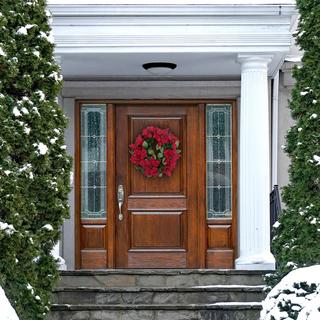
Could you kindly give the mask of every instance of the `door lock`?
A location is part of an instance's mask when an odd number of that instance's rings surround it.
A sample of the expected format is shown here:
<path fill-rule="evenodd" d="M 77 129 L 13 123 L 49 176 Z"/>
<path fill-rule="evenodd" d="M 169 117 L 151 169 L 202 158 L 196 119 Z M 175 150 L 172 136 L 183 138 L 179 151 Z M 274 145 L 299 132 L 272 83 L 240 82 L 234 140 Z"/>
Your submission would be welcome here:
<path fill-rule="evenodd" d="M 124 216 L 123 217 L 122 208 L 124 201 L 124 190 L 123 185 L 120 184 L 118 187 L 117 195 L 119 211 L 118 216 L 118 220 L 121 221 L 122 221 Z"/>

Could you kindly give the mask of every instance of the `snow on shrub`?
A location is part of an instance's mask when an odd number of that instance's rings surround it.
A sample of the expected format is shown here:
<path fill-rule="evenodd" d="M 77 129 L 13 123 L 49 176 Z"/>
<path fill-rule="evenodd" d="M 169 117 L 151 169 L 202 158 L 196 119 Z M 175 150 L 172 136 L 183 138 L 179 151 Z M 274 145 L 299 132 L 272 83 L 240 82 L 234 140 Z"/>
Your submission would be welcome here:
<path fill-rule="evenodd" d="M 320 263 L 320 221 L 319 217 L 320 207 L 320 116 L 320 43 L 319 39 L 320 13 L 320 0 L 295 0 L 299 14 L 299 24 L 295 34 L 297 43 L 303 53 L 301 64 L 293 69 L 293 75 L 296 81 L 293 88 L 289 106 L 294 124 L 287 132 L 284 150 L 290 158 L 289 177 L 289 184 L 282 189 L 282 198 L 284 205 L 284 209 L 280 215 L 278 223 L 274 229 L 274 236 L 272 242 L 272 251 L 277 263 L 277 270 L 267 281 L 268 285 L 273 287 L 288 273 L 294 269 L 288 263 L 294 264 L 297 268 L 315 265 Z"/>
<path fill-rule="evenodd" d="M 64 136 L 67 120 L 57 100 L 62 84 L 60 69 L 54 58 L 54 47 L 46 4 L 46 0 L 0 0 L 0 283 L 17 314 L 21 320 L 44 320 L 50 309 L 52 289 L 58 277 L 57 261 L 51 253 L 61 234 L 61 227 L 63 220 L 69 216 L 68 202 L 70 173 L 72 162 L 66 151 Z M 0 303 L 0 320 L 3 320 L 2 307 Z"/>
<path fill-rule="evenodd" d="M 263 303 L 263 308 L 260 320 L 320 320 L 320 265 L 316 265 L 314 266 L 297 269 L 291 272 L 281 280 L 279 284 L 274 287 L 269 293 Z"/>
<path fill-rule="evenodd" d="M 0 285 L 0 293 L 1 319 L 4 320 L 19 320 L 19 319 L 15 311 L 8 300 L 6 296 L 4 291 Z"/>

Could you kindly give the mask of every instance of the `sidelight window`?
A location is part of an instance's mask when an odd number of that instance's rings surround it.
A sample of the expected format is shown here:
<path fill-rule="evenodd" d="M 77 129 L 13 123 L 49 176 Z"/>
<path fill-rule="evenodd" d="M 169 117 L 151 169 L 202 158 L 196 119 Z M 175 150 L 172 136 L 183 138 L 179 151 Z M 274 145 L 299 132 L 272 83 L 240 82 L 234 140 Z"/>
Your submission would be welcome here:
<path fill-rule="evenodd" d="M 81 158 L 81 219 L 97 219 L 106 218 L 106 142 L 106 105 L 84 105 L 81 106 Z"/>
<path fill-rule="evenodd" d="M 207 219 L 222 218 L 231 218 L 232 202 L 232 106 L 227 104 L 208 104 L 206 107 L 206 170 L 207 206 Z"/>

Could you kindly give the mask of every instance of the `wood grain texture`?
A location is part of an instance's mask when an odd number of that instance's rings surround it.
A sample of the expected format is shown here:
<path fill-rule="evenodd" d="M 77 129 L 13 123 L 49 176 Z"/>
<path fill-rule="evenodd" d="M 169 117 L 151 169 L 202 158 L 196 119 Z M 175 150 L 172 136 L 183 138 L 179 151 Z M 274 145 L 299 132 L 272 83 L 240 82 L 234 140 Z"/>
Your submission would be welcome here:
<path fill-rule="evenodd" d="M 133 212 L 130 214 L 131 220 L 131 248 L 180 248 L 184 246 L 184 242 L 186 242 L 184 231 L 185 229 L 186 215 L 181 212 Z"/>
<path fill-rule="evenodd" d="M 133 164 L 129 163 L 129 169 L 131 176 L 130 182 L 131 182 L 130 188 L 131 192 L 130 195 L 134 195 L 143 193 L 144 195 L 157 193 L 158 194 L 183 193 L 184 188 L 183 184 L 184 180 L 182 169 L 186 154 L 182 153 L 182 159 L 179 160 L 175 169 L 171 177 L 164 176 L 160 179 L 156 177 L 152 178 L 147 178 L 134 168 Z M 149 114 L 136 116 L 132 115 L 129 116 L 130 139 L 129 144 L 134 143 L 135 139 L 142 129 L 148 126 L 154 126 L 163 129 L 170 128 L 170 131 L 180 139 L 183 138 L 183 125 L 185 121 L 184 116 L 177 117 L 173 115 L 171 116 L 163 116 L 149 115 Z"/>
<path fill-rule="evenodd" d="M 116 172 L 115 170 L 116 178 L 116 188 L 120 185 L 124 185 L 124 194 L 125 200 L 122 207 L 123 216 L 123 220 L 119 221 L 118 217 L 119 211 L 116 206 L 115 221 L 116 234 L 115 243 L 115 264 L 116 268 L 125 268 L 128 264 L 128 249 L 130 236 L 129 231 L 128 216 L 127 212 L 128 206 L 128 199 L 130 180 L 128 169 L 129 162 L 128 149 L 129 144 L 128 137 L 129 132 L 128 121 L 127 106 L 119 107 L 121 106 L 115 105 L 116 115 L 116 125 L 115 129 L 116 133 Z M 116 192 L 113 197 L 117 197 Z"/>
<path fill-rule="evenodd" d="M 115 136 L 115 106 L 112 104 L 108 104 L 107 123 L 107 170 L 106 168 L 107 176 L 107 210 L 108 214 L 107 219 L 108 219 L 107 230 L 108 237 L 107 238 L 107 252 L 108 256 L 107 260 L 108 264 L 107 268 L 115 268 L 115 232 L 116 210 L 116 196 L 115 198 L 116 190 L 116 178 L 115 174 L 116 168 L 116 156 L 115 145 L 116 141 Z"/>
<path fill-rule="evenodd" d="M 136 197 L 130 196 L 128 200 L 128 210 L 134 211 L 145 210 L 150 210 L 154 211 L 155 210 L 182 211 L 187 210 L 187 201 L 186 197 L 182 198 L 178 198 L 172 197 L 171 198 L 169 193 L 167 197 L 155 197 L 157 196 L 149 197 Z"/>
<path fill-rule="evenodd" d="M 225 249 L 219 250 L 221 249 L 209 249 L 207 251 L 206 268 L 213 269 L 230 269 L 234 268 L 234 251 L 231 249 L 227 250 Z"/>
<path fill-rule="evenodd" d="M 76 268 L 94 268 L 139 267 L 139 258 L 145 268 L 216 268 L 233 267 L 233 261 L 237 254 L 237 144 L 238 122 L 236 101 L 226 100 L 151 100 L 119 101 L 83 100 L 75 103 L 75 228 Z M 80 134 L 80 105 L 89 103 L 107 104 L 107 218 L 95 221 L 81 220 L 80 209 L 81 198 L 80 189 L 80 175 L 81 171 L 80 160 L 81 153 Z M 206 220 L 206 180 L 205 107 L 207 103 L 213 104 L 226 103 L 232 104 L 232 191 L 232 219 Z M 128 145 L 145 125 L 154 125 L 169 127 L 182 140 L 182 156 L 172 178 L 167 178 L 150 180 L 144 177 L 132 167 L 128 160 Z M 119 184 L 125 185 L 124 219 L 121 223 L 118 219 L 118 209 L 116 199 L 116 191 Z M 176 212 L 180 213 L 180 220 L 169 221 Z M 149 218 L 156 212 L 162 212 L 163 216 Z M 97 234 L 90 232 L 96 228 Z M 134 220 L 137 212 L 138 220 Z M 105 230 L 102 237 L 101 229 Z M 141 211 L 147 215 L 140 215 Z M 165 230 L 167 237 L 163 236 Z M 143 217 L 148 217 L 145 222 Z"/>
<path fill-rule="evenodd" d="M 226 218 L 210 219 L 206 221 L 207 226 L 206 231 L 207 248 L 206 253 L 206 268 L 233 268 L 236 255 L 237 245 L 237 207 L 238 197 L 237 199 L 238 162 L 237 156 L 238 132 L 237 121 L 238 123 L 237 112 L 237 106 L 235 101 L 225 101 L 232 106 L 232 209 L 231 207 L 232 214 L 232 218 Z M 206 131 L 204 127 L 204 132 Z"/>
<path fill-rule="evenodd" d="M 81 269 L 105 269 L 107 264 L 107 254 L 106 250 L 81 250 Z"/>
<path fill-rule="evenodd" d="M 207 210 L 206 201 L 206 144 L 206 132 L 205 119 L 206 115 L 205 108 L 205 104 L 199 104 L 199 115 L 198 119 L 199 125 L 199 154 L 198 165 L 199 169 L 198 174 L 198 208 L 199 212 L 198 217 L 199 221 L 198 228 L 198 238 L 199 240 L 198 245 L 199 267 L 202 268 L 206 268 L 206 260 L 207 238 L 207 229 L 206 208 Z"/>
<path fill-rule="evenodd" d="M 197 268 L 199 264 L 198 246 L 199 228 L 198 230 L 199 220 L 199 215 L 202 211 L 198 211 L 197 202 L 198 204 L 198 186 L 199 164 L 199 125 L 198 121 L 199 111 L 199 105 L 194 105 L 196 106 L 187 108 L 187 120 L 185 125 L 186 139 L 187 145 L 185 145 L 186 161 L 186 165 L 183 173 L 186 181 L 188 200 L 188 223 L 187 227 L 188 229 L 187 236 L 188 240 L 187 249 L 187 264 L 188 268 Z"/>
<path fill-rule="evenodd" d="M 208 248 L 231 248 L 231 225 L 209 225 L 208 228 Z"/>
<path fill-rule="evenodd" d="M 128 259 L 128 268 L 187 268 L 186 253 L 184 252 L 129 252 Z"/>
<path fill-rule="evenodd" d="M 75 255 L 75 265 L 76 269 L 86 268 L 95 269 L 107 268 L 107 238 L 108 234 L 107 229 L 107 219 L 82 219 L 81 216 L 81 140 L 80 136 L 81 132 L 81 115 L 80 117 L 82 102 L 76 102 L 75 109 L 75 248 L 76 246 Z M 105 120 L 108 128 L 108 114 Z M 95 104 L 106 104 L 102 102 L 95 102 Z M 107 155 L 108 153 L 108 141 L 107 143 Z M 110 211 L 107 209 L 108 215 Z M 107 111 L 108 113 L 108 109 L 106 105 Z"/>
<path fill-rule="evenodd" d="M 158 267 L 165 267 L 163 261 L 167 254 L 167 267 L 194 267 L 198 266 L 197 238 L 198 234 L 197 185 L 198 146 L 197 142 L 198 122 L 198 105 L 175 104 L 169 105 L 130 105 L 124 104 L 116 106 L 116 126 L 117 148 L 116 153 L 118 158 L 116 170 L 117 174 L 117 184 L 123 184 L 125 190 L 124 217 L 123 221 L 117 221 L 116 258 L 116 266 L 120 268 L 137 267 L 157 267 L 157 261 L 146 257 L 161 254 L 157 251 L 168 248 L 176 248 L 185 251 L 185 259 L 182 264 L 180 258 L 173 258 L 175 253 L 163 251 L 158 262 Z M 145 178 L 129 161 L 128 145 L 134 141 L 137 134 L 145 127 L 150 125 L 158 126 L 162 128 L 169 128 L 181 141 L 182 156 L 172 176 L 161 178 Z M 149 248 L 148 253 L 136 253 L 132 256 L 131 250 L 137 248 Z M 172 215 L 172 212 L 181 212 L 185 213 L 180 215 Z M 139 254 L 142 260 L 135 260 Z M 136 215 L 135 211 L 145 213 Z M 156 211 L 162 213 L 157 215 Z M 141 261 L 141 266 L 137 265 Z"/>
<path fill-rule="evenodd" d="M 106 233 L 106 226 L 104 225 L 82 225 L 81 228 L 81 250 L 86 249 L 84 250 L 93 249 L 105 249 Z"/>

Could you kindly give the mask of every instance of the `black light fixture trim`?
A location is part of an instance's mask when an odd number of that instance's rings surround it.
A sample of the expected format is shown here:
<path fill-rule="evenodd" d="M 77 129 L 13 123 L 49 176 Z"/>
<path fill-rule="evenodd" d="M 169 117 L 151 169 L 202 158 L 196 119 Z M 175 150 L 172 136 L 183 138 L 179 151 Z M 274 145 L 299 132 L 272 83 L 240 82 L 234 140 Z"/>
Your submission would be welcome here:
<path fill-rule="evenodd" d="M 173 70 L 177 67 L 177 65 L 173 63 L 165 62 L 149 62 L 151 63 L 147 63 L 143 64 L 143 68 L 146 70 L 149 70 L 153 68 L 167 68 Z"/>

